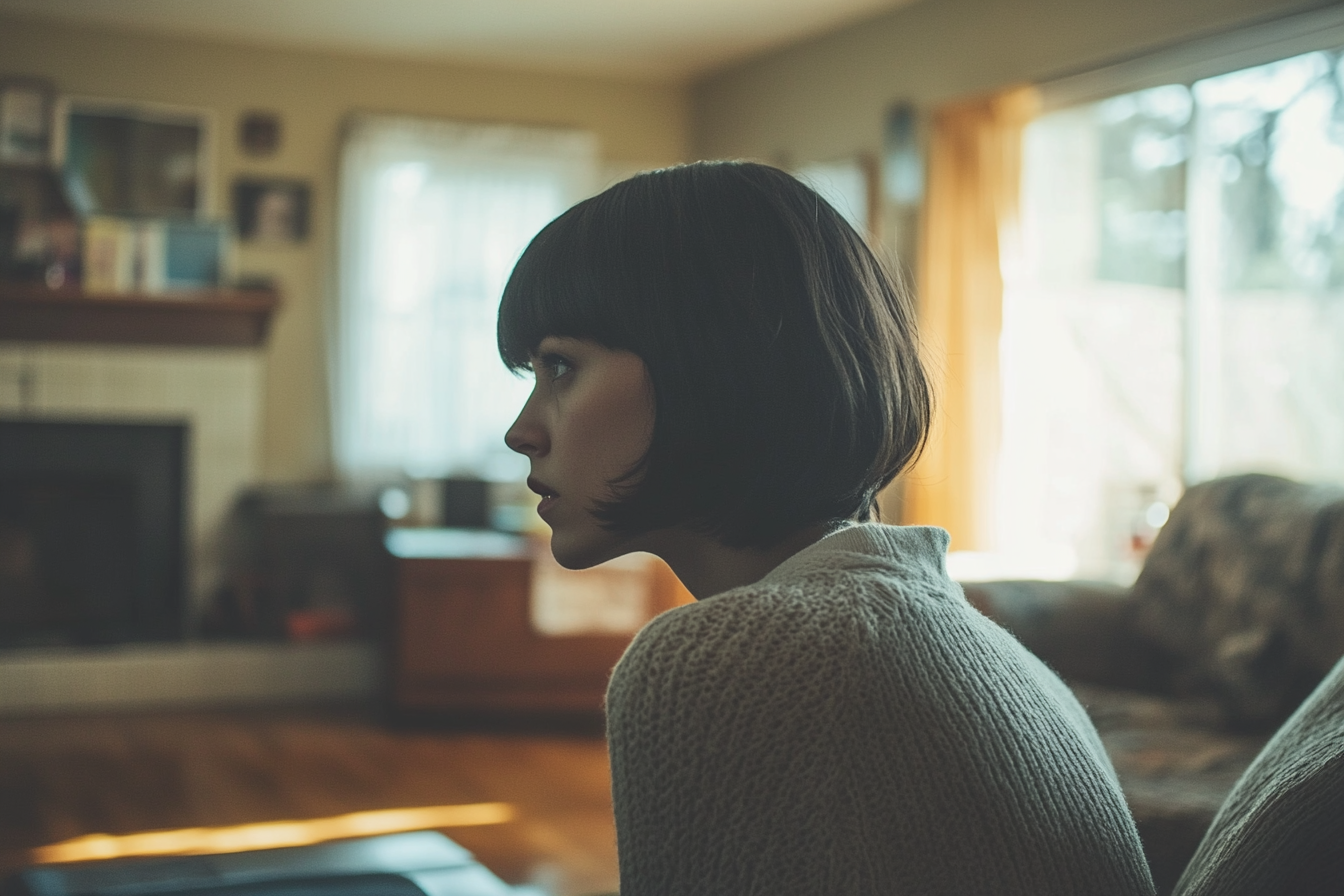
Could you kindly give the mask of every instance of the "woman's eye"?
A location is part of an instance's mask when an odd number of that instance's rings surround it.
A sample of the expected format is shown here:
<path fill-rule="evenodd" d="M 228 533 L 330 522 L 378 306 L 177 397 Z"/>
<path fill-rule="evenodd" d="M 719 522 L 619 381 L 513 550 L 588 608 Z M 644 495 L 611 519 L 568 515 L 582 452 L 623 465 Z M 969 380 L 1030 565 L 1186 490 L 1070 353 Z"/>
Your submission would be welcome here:
<path fill-rule="evenodd" d="M 539 373 L 548 379 L 554 381 L 573 371 L 573 366 L 570 361 L 560 356 L 548 354 L 539 358 L 536 366 Z"/>

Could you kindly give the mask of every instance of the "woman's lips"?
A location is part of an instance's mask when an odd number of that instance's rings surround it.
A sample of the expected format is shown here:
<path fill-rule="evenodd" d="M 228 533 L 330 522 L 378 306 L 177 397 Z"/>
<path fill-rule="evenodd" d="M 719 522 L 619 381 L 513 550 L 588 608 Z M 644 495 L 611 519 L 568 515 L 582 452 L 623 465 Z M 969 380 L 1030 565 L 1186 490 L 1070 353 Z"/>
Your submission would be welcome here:
<path fill-rule="evenodd" d="M 558 496 L 552 488 L 539 480 L 529 477 L 527 481 L 527 485 L 529 489 L 540 495 L 542 499 L 537 506 L 537 511 L 538 515 L 544 516 L 545 512 L 554 504 Z"/>

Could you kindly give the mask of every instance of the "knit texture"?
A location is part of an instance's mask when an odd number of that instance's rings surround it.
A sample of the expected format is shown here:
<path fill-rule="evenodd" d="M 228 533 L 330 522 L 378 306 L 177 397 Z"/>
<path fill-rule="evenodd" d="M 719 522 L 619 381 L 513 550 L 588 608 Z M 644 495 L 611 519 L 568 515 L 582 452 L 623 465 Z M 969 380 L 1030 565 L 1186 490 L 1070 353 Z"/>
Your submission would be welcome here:
<path fill-rule="evenodd" d="M 640 632 L 616 668 L 606 698 L 622 896 L 770 896 L 838 894 L 1150 894 L 1152 886 L 1135 827 L 1095 730 L 1064 683 L 1005 632 L 972 608 L 943 569 L 948 537 L 941 529 L 864 524 L 841 530 L 798 553 L 758 582 L 661 614 Z"/>
<path fill-rule="evenodd" d="M 1344 891 L 1344 660 L 1338 661 L 1333 670 L 1270 741 L 1240 779 L 1221 808 L 1175 891 L 1180 896 L 1337 896 Z"/>

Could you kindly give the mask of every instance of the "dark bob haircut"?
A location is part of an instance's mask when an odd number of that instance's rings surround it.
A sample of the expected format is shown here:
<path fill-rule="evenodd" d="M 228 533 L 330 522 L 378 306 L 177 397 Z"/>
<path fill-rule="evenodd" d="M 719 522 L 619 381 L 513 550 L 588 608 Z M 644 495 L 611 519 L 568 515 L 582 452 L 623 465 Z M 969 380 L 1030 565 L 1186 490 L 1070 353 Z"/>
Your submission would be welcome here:
<path fill-rule="evenodd" d="M 538 233 L 517 264 L 503 293 L 498 328 L 499 353 L 512 370 L 526 370 L 541 340 L 550 335 L 580 338 L 636 353 L 648 368 L 655 399 L 654 430 L 647 454 L 614 486 L 614 499 L 595 508 L 597 518 L 611 530 L 631 535 L 684 524 L 733 547 L 770 547 L 811 524 L 869 517 L 879 490 L 910 464 L 925 443 L 931 412 L 930 388 L 921 364 L 912 310 L 907 295 L 849 224 L 820 196 L 784 171 L 751 162 L 695 163 L 637 175 L 568 210 Z"/>

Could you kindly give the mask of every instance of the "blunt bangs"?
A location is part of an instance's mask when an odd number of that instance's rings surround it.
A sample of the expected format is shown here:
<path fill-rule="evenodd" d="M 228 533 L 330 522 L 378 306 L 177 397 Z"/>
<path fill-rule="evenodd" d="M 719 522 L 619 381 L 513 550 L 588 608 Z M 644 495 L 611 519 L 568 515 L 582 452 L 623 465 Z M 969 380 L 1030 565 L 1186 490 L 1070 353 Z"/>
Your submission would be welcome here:
<path fill-rule="evenodd" d="M 530 359 L 541 340 L 550 335 L 591 339 L 609 347 L 626 348 L 620 321 L 624 303 L 614 301 L 614 291 L 601 282 L 611 278 L 610 260 L 602 249 L 608 237 L 605 217 L 592 207 L 601 196 L 576 204 L 541 230 L 523 253 L 510 276 L 501 299 L 497 332 L 500 355 L 506 365 L 515 372 L 530 369 Z"/>
<path fill-rule="evenodd" d="M 807 525 L 868 517 L 879 491 L 915 458 L 926 438 L 932 408 L 908 296 L 843 218 L 819 195 L 783 171 L 751 162 L 698 163 L 639 175 L 571 208 L 539 233 L 516 265 L 501 301 L 498 334 L 501 357 L 512 370 L 526 369 L 540 340 L 553 335 L 586 339 L 639 354 L 648 369 L 655 400 L 654 430 L 648 453 L 626 477 L 612 484 L 614 499 L 594 509 L 599 521 L 614 530 L 632 534 L 683 524 L 707 533 L 729 546 L 770 547 Z"/>

